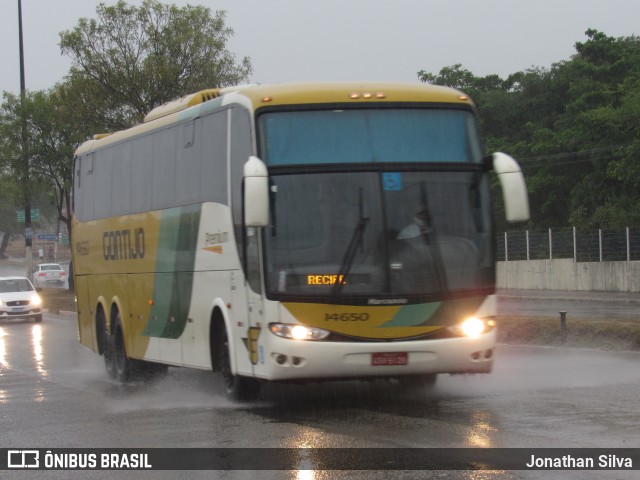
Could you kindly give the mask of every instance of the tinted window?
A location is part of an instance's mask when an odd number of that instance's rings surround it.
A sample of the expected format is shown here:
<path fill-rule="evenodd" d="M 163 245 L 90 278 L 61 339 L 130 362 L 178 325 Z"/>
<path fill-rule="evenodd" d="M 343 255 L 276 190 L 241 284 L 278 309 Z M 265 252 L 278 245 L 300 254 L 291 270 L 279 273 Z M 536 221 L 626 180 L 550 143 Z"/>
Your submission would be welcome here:
<path fill-rule="evenodd" d="M 262 114 L 259 118 L 261 146 L 261 156 L 268 165 L 293 165 L 298 164 L 416 162 L 479 163 L 482 158 L 472 113 L 464 110 L 428 109 L 319 110 L 315 111 L 274 112 Z"/>

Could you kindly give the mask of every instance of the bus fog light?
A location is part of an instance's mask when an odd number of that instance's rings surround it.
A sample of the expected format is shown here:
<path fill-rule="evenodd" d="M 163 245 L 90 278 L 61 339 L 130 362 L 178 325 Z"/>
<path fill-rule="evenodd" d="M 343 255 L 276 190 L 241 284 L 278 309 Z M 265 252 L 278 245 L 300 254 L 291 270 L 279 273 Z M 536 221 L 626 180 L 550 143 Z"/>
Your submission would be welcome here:
<path fill-rule="evenodd" d="M 282 365 L 286 363 L 287 361 L 287 356 L 283 354 L 273 354 L 273 356 L 275 360 L 278 365 Z"/>
<path fill-rule="evenodd" d="M 268 325 L 270 330 L 274 335 L 284 338 L 298 340 L 316 341 L 323 340 L 329 336 L 330 332 L 321 328 L 309 327 L 302 325 L 276 323 L 272 323 Z"/>

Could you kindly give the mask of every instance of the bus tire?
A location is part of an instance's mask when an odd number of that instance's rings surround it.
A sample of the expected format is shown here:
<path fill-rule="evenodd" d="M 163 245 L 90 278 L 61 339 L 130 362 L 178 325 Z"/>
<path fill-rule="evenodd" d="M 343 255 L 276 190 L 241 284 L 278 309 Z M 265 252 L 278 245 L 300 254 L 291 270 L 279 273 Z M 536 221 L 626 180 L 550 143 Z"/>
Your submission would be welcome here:
<path fill-rule="evenodd" d="M 138 370 L 138 366 L 136 361 L 127 357 L 123 331 L 121 323 L 121 317 L 119 312 L 115 319 L 115 323 L 113 332 L 110 336 L 113 359 L 113 378 L 122 383 L 125 383 L 135 378 Z"/>
<path fill-rule="evenodd" d="M 109 333 L 107 329 L 104 311 L 102 308 L 98 307 L 96 322 L 96 332 L 98 347 L 98 353 L 104 356 L 105 368 L 109 377 L 114 380 L 117 379 L 116 374 L 114 336 Z"/>
<path fill-rule="evenodd" d="M 260 381 L 256 379 L 232 374 L 231 364 L 229 342 L 226 330 L 223 325 L 218 331 L 217 339 L 214 350 L 216 357 L 214 365 L 217 366 L 217 370 L 228 398 L 234 401 L 247 401 L 255 399 L 258 396 L 260 388 Z"/>

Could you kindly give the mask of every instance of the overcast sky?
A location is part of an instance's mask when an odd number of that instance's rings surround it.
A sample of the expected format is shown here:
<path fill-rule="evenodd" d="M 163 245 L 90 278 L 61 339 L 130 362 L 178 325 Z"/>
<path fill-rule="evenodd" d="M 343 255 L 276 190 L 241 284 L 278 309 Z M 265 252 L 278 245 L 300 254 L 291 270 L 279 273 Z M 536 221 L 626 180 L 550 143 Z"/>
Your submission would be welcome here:
<path fill-rule="evenodd" d="M 250 56 L 254 69 L 252 82 L 275 83 L 294 81 L 364 80 L 417 82 L 417 71 L 422 70 L 436 73 L 444 66 L 460 63 L 476 75 L 498 74 L 504 76 L 534 66 L 549 67 L 555 62 L 568 59 L 575 52 L 574 44 L 585 39 L 584 32 L 591 27 L 615 37 L 640 34 L 640 1 L 634 0 L 369 0 L 174 0 L 176 5 L 199 4 L 227 12 L 227 24 L 235 33 L 228 46 L 237 57 Z M 63 78 L 70 66 L 70 61 L 59 53 L 59 32 L 73 28 L 80 17 L 95 17 L 96 0 L 22 0 L 27 90 L 47 89 Z M 18 19 L 18 0 L 0 0 L 0 91 L 19 92 Z M 128 3 L 139 4 L 140 0 L 129 0 Z M 116 0 L 105 0 L 108 5 Z"/>

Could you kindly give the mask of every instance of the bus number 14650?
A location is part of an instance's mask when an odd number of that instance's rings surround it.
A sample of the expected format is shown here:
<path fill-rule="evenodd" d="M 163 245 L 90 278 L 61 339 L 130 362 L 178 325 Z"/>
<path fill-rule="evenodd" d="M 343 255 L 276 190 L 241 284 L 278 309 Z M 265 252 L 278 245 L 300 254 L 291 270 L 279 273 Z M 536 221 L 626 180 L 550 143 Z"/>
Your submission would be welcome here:
<path fill-rule="evenodd" d="M 361 313 L 325 313 L 325 321 L 365 321 L 369 320 L 369 314 L 365 312 Z"/>

